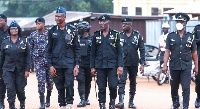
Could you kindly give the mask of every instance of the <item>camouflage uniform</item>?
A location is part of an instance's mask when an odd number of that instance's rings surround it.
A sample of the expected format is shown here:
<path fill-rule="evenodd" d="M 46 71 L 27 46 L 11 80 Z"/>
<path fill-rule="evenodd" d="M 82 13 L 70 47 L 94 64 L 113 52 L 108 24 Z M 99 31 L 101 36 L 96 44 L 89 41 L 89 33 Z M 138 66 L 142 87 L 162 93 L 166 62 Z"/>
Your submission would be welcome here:
<path fill-rule="evenodd" d="M 35 65 L 36 71 L 36 75 L 38 82 L 38 92 L 41 93 L 45 93 L 45 83 L 47 83 L 47 90 L 50 91 L 53 89 L 53 79 L 49 71 L 48 64 L 47 66 L 46 52 L 46 48 L 48 41 L 48 35 L 47 37 L 48 32 L 46 29 L 44 33 L 39 33 L 38 30 L 37 30 L 32 33 L 31 34 L 29 40 L 30 47 L 31 51 L 30 49 L 32 59 Z"/>

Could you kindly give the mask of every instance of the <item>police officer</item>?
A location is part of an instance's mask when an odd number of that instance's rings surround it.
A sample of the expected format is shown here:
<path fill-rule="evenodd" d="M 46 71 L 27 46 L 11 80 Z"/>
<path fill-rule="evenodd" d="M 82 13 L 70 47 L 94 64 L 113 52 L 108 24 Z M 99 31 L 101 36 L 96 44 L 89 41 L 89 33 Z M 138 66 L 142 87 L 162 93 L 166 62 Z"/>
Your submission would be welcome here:
<path fill-rule="evenodd" d="M 66 10 L 62 7 L 58 7 L 56 11 L 55 20 L 57 24 L 58 25 L 55 25 L 49 30 L 48 35 L 47 57 L 48 61 L 48 65 L 50 69 L 50 72 L 53 77 L 54 82 L 58 91 L 58 99 L 59 105 L 61 109 L 65 109 L 66 107 L 66 102 L 67 104 L 67 109 L 71 109 L 72 103 L 73 105 L 74 87 L 74 76 L 78 75 L 79 71 L 80 51 L 80 46 L 78 41 L 78 37 L 75 31 L 75 29 L 72 25 L 65 23 L 66 15 Z"/>
<path fill-rule="evenodd" d="M 123 45 L 124 55 L 125 59 L 124 60 L 124 73 L 120 76 L 119 81 L 118 87 L 119 87 L 118 91 L 119 97 L 119 103 L 114 107 L 124 109 L 124 98 L 125 90 L 124 92 L 127 77 L 127 73 L 129 73 L 130 86 L 129 97 L 129 103 L 128 107 L 131 108 L 136 108 L 136 107 L 133 102 L 134 97 L 136 89 L 136 78 L 138 70 L 138 63 L 141 63 L 140 70 L 142 73 L 144 71 L 145 53 L 144 43 L 141 35 L 139 32 L 133 29 L 132 28 L 132 24 L 133 20 L 130 18 L 126 18 L 122 20 L 122 26 L 123 30 L 120 34 Z M 138 48 L 140 52 L 140 58 L 139 60 L 138 52 Z"/>
<path fill-rule="evenodd" d="M 198 69 L 200 69 L 199 66 L 200 68 L 200 23 L 197 25 L 196 25 L 193 31 L 194 36 L 195 36 L 197 48 L 198 60 Z M 195 108 L 199 108 L 200 106 L 200 70 L 198 70 L 198 73 L 196 77 L 195 82 L 196 86 L 195 84 L 195 90 L 197 94 L 197 97 L 195 103 Z"/>
<path fill-rule="evenodd" d="M 40 95 L 40 109 L 44 109 L 45 108 L 44 99 L 45 87 L 45 83 L 47 83 L 47 90 L 46 103 L 46 107 L 49 107 L 50 105 L 50 98 L 53 87 L 53 79 L 49 71 L 49 69 L 47 63 L 46 52 L 46 48 L 48 41 L 48 30 L 45 30 L 44 25 L 45 27 L 45 19 L 41 17 L 40 17 L 35 20 L 37 30 L 31 33 L 29 38 L 31 55 L 33 61 L 34 61 L 36 68 L 36 75 L 38 82 L 38 92 Z"/>
<path fill-rule="evenodd" d="M 90 103 L 88 99 L 89 93 L 90 93 L 91 83 L 92 78 L 90 68 L 90 54 L 91 50 L 92 36 L 89 35 L 89 31 L 91 26 L 90 26 L 88 22 L 84 21 L 80 21 L 82 22 L 78 23 L 78 31 L 80 44 L 81 50 L 81 59 L 79 71 L 79 75 L 77 76 L 78 84 L 78 89 L 81 101 L 77 106 L 78 107 L 83 107 L 87 105 L 90 105 Z"/>
<path fill-rule="evenodd" d="M 110 93 L 110 98 L 109 109 L 114 109 L 115 107 L 115 101 L 117 94 L 117 90 L 118 78 L 117 74 L 120 75 L 123 73 L 123 51 L 122 44 L 120 44 L 120 36 L 117 31 L 114 30 L 109 28 L 110 20 L 110 16 L 106 14 L 103 14 L 98 18 L 100 27 L 101 29 L 95 32 L 93 38 L 92 43 L 91 56 L 90 61 L 91 59 L 91 72 L 94 76 L 97 71 L 97 80 L 98 88 L 99 92 L 98 93 L 100 109 L 105 109 L 106 95 L 107 79 L 108 81 L 108 82 Z"/>
<path fill-rule="evenodd" d="M 8 33 L 7 28 L 8 30 L 7 22 L 7 18 L 4 14 L 0 14 L 0 46 L 2 42 L 8 35 Z M 4 102 L 6 90 L 6 86 L 3 80 L 2 75 L 3 72 L 1 68 L 0 71 L 0 109 L 4 109 L 5 107 Z"/>
<path fill-rule="evenodd" d="M 9 109 L 18 109 L 16 108 L 15 107 L 15 103 L 16 93 L 20 103 L 20 109 L 25 109 L 25 98 L 26 100 L 25 93 L 25 87 L 27 84 L 27 78 L 29 75 L 29 71 L 31 67 L 30 55 L 30 51 L 28 41 L 27 43 L 27 38 L 22 37 L 20 33 L 21 33 L 21 31 L 20 27 L 16 21 L 12 21 L 8 29 L 8 34 L 9 32 L 10 37 L 5 39 L 2 43 L 1 48 L 1 66 L 3 69 L 3 76 L 5 84 L 6 84 L 8 101 L 9 105 Z"/>
<path fill-rule="evenodd" d="M 160 69 L 161 67 L 164 62 L 164 55 L 165 51 L 166 41 L 168 34 L 168 30 L 170 29 L 170 25 L 167 23 L 163 23 L 162 26 L 163 33 L 159 38 L 159 51 L 157 56 L 157 58 L 159 54 L 160 65 Z M 169 83 L 168 79 L 169 81 L 168 74 L 167 77 L 165 79 L 164 83 L 168 84 Z"/>
<path fill-rule="evenodd" d="M 197 55 L 196 44 L 194 36 L 193 37 L 192 33 L 186 32 L 186 25 L 189 20 L 190 19 L 188 15 L 184 13 L 177 13 L 175 16 L 177 22 L 176 25 L 177 31 L 169 33 L 168 37 L 167 35 L 166 45 L 166 49 L 164 57 L 164 61 L 163 72 L 166 73 L 168 68 L 167 67 L 167 62 L 170 56 L 169 66 L 171 77 L 171 95 L 173 104 L 173 108 L 176 109 L 180 107 L 178 91 L 179 87 L 179 83 L 181 83 L 183 92 L 183 109 L 188 109 L 189 105 L 190 89 L 191 77 L 192 59 L 193 59 L 195 66 L 193 70 L 197 75 L 198 71 L 198 64 Z"/>

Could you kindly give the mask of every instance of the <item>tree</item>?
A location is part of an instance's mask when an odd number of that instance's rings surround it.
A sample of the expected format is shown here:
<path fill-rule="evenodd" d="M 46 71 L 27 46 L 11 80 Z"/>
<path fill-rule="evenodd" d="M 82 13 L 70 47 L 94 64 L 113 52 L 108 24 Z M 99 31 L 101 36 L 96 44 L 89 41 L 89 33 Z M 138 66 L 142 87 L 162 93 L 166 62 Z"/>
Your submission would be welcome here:
<path fill-rule="evenodd" d="M 112 0 L 9 0 L 9 2 L 7 3 L 3 3 L 3 5 L 2 6 L 7 8 L 7 10 L 3 13 L 5 14 L 9 17 L 32 17 L 43 16 L 53 11 L 55 11 L 58 6 L 61 6 L 65 8 L 69 11 L 80 11 L 87 12 L 87 11 L 91 12 L 95 12 L 112 13 L 113 6 L 112 1 Z M 6 2 L 5 0 L 3 1 Z"/>

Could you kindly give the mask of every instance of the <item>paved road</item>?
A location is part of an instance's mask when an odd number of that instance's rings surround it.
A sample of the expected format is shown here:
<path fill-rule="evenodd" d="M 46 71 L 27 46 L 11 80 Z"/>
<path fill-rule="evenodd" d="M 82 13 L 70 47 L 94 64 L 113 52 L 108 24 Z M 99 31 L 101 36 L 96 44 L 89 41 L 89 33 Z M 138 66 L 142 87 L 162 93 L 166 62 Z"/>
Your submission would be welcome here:
<path fill-rule="evenodd" d="M 138 109 L 170 109 L 172 104 L 170 94 L 170 86 L 169 84 L 165 84 L 161 86 L 158 86 L 156 82 L 152 79 L 151 78 L 149 82 L 148 79 L 144 77 L 138 77 L 137 80 L 137 89 L 135 98 L 134 103 L 136 104 L 137 108 Z M 26 87 L 26 98 L 27 96 L 26 103 L 26 109 L 38 109 L 39 107 L 39 95 L 37 92 L 37 81 L 35 75 L 35 73 L 31 73 L 29 78 L 28 79 L 28 84 Z M 84 109 L 99 109 L 98 100 L 96 97 L 94 80 L 93 79 L 92 84 L 91 93 L 89 97 L 91 103 L 92 104 L 83 108 Z M 55 87 L 54 88 L 51 98 L 51 106 L 48 108 L 46 109 L 59 109 L 59 107 L 57 101 L 57 91 Z M 189 109 L 195 109 L 194 106 L 194 102 L 196 97 L 195 90 L 195 85 L 192 81 L 191 86 L 190 105 Z M 74 90 L 75 88 L 74 97 L 74 102 L 73 109 L 79 109 L 75 106 L 80 102 L 80 100 L 77 89 L 77 81 L 75 81 Z M 128 109 L 128 94 L 129 90 L 128 85 L 129 87 L 129 82 L 128 80 L 126 85 L 125 104 L 125 109 Z M 109 93 L 107 93 L 107 101 L 106 105 L 107 109 L 108 109 L 109 97 Z M 19 103 L 17 98 L 16 101 L 16 107 L 19 108 Z M 180 96 L 182 93 L 181 88 L 180 86 L 179 92 Z M 6 100 L 6 108 L 4 109 L 8 109 L 8 104 Z M 118 101 L 118 97 L 116 100 L 116 104 Z M 109 92 L 109 90 L 106 91 Z"/>

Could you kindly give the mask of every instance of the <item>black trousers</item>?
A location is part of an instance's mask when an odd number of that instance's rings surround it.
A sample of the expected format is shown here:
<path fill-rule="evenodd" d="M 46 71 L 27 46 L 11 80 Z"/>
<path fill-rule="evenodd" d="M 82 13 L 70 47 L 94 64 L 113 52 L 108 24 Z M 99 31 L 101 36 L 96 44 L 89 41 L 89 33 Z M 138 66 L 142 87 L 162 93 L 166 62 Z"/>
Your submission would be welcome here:
<path fill-rule="evenodd" d="M 77 77 L 78 83 L 78 91 L 80 96 L 84 94 L 85 94 L 86 99 L 88 99 L 89 93 L 90 93 L 91 83 L 92 77 L 91 73 L 91 69 L 90 66 L 80 66 L 79 71 L 79 73 Z"/>
<path fill-rule="evenodd" d="M 195 80 L 195 85 L 196 83 L 195 87 L 195 91 L 197 94 L 197 96 L 200 100 L 200 70 L 198 70 L 198 73 Z M 200 60 L 198 63 L 198 69 L 200 69 Z"/>
<path fill-rule="evenodd" d="M 129 94 L 131 95 L 135 95 L 136 89 L 136 78 L 138 70 L 138 67 L 136 66 L 126 66 L 125 68 L 124 66 L 124 70 L 123 74 L 119 77 L 119 81 L 118 88 L 119 86 L 118 93 L 119 94 L 125 94 L 125 90 L 124 92 L 126 83 L 127 77 L 127 73 L 129 73 L 130 87 Z"/>
<path fill-rule="evenodd" d="M 25 96 L 25 87 L 27 84 L 27 79 L 25 77 L 25 71 L 23 70 L 19 70 L 15 69 L 13 72 L 11 71 L 4 70 L 3 73 L 3 78 L 6 85 L 7 92 L 8 102 L 9 103 L 14 103 L 16 98 L 16 93 L 17 95 L 17 96 L 20 102 L 25 102 L 26 97 Z"/>
<path fill-rule="evenodd" d="M 107 79 L 108 81 L 109 88 L 110 94 L 110 99 L 116 99 L 117 93 L 118 78 L 117 73 L 117 68 L 98 68 L 96 69 L 97 73 L 97 77 L 98 91 L 99 89 L 98 95 L 99 99 L 99 103 L 105 103 L 106 101 L 106 95 Z"/>
<path fill-rule="evenodd" d="M 3 80 L 3 78 L 1 78 L 0 81 L 0 102 L 4 101 L 5 97 L 6 90 L 6 86 Z"/>
<path fill-rule="evenodd" d="M 59 106 L 66 106 L 66 102 L 68 104 L 73 104 L 74 88 L 74 83 L 73 68 L 56 68 L 56 71 L 57 77 L 54 77 L 53 79 L 55 84 L 58 91 L 58 100 Z"/>
<path fill-rule="evenodd" d="M 187 69 L 185 70 L 170 70 L 171 78 L 170 82 L 171 86 L 171 95 L 173 103 L 173 106 L 177 108 L 180 104 L 179 103 L 179 98 L 178 91 L 180 82 L 182 87 L 183 103 L 183 108 L 186 109 L 189 107 L 190 90 L 191 78 L 191 69 Z"/>

